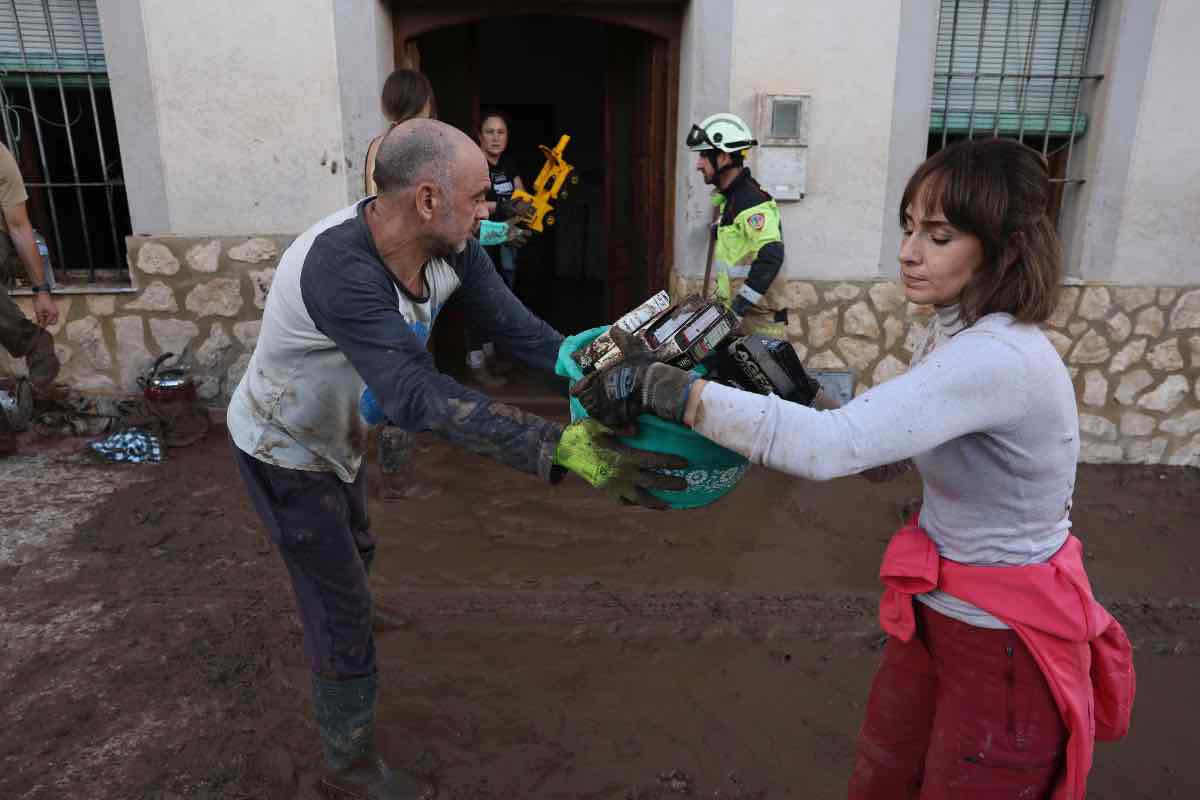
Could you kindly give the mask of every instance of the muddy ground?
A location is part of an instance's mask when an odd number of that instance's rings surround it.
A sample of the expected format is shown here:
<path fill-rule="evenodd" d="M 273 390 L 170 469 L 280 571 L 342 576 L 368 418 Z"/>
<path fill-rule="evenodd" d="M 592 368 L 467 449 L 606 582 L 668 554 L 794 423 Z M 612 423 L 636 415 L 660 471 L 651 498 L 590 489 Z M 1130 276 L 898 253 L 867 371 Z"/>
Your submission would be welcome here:
<path fill-rule="evenodd" d="M 382 748 L 391 760 L 435 778 L 443 798 L 835 798 L 843 795 L 866 693 L 882 641 L 874 620 L 877 559 L 903 508 L 920 491 L 913 477 L 879 488 L 853 478 L 815 485 L 756 470 L 722 503 L 697 511 L 658 513 L 618 507 L 571 479 L 554 489 L 426 437 L 419 475 L 442 490 L 431 500 L 373 504 L 374 528 L 381 541 L 373 587 L 394 618 L 379 634 Z M 291 798 L 318 762 L 318 745 L 286 573 L 248 506 L 221 430 L 157 466 L 101 466 L 77 452 L 78 442 L 27 445 L 23 455 L 0 462 L 0 796 L 9 800 Z M 1099 745 L 1091 798 L 1200 797 L 1194 741 L 1200 718 L 1200 470 L 1086 466 L 1080 468 L 1075 518 L 1096 590 L 1126 625 L 1137 648 L 1139 691 L 1132 734 L 1124 743 Z"/>

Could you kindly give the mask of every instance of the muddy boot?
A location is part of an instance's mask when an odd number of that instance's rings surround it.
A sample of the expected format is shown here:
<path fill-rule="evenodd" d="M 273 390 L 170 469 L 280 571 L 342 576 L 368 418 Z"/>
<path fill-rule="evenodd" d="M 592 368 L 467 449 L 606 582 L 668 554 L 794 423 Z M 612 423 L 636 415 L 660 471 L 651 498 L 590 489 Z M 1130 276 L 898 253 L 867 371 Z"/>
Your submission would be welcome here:
<path fill-rule="evenodd" d="M 7 415 L 2 408 L 0 411 L 0 458 L 15 455 L 18 451 L 18 445 L 15 431 L 13 430 Z"/>
<path fill-rule="evenodd" d="M 493 373 L 488 366 L 483 351 L 471 351 L 468 357 L 468 376 L 469 380 L 486 388 L 495 389 L 507 385 L 507 379 Z"/>
<path fill-rule="evenodd" d="M 378 679 L 376 675 L 340 681 L 324 679 L 313 675 L 313 692 L 316 717 L 324 745 L 327 769 L 316 780 L 313 786 L 318 796 L 332 800 L 421 800 L 434 796 L 433 789 L 404 772 L 391 770 L 374 750 L 372 735 Z"/>
<path fill-rule="evenodd" d="M 60 364 L 55 353 L 53 338 L 45 329 L 41 329 L 33 338 L 30 348 L 25 354 L 25 358 L 30 382 L 39 390 L 45 389 L 51 386 L 59 371 Z"/>

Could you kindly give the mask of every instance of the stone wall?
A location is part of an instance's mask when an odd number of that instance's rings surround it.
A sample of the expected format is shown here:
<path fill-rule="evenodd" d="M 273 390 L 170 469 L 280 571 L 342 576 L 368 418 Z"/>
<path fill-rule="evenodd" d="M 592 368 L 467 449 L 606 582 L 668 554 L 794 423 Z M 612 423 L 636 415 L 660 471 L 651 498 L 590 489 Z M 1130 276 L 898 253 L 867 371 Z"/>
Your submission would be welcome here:
<path fill-rule="evenodd" d="M 133 289 L 118 293 L 77 293 L 56 295 L 61 321 L 52 329 L 63 368 L 62 379 L 79 389 L 113 392 L 137 391 L 136 380 L 160 352 L 189 353 L 202 399 L 222 407 L 243 373 L 257 339 L 262 311 L 280 254 L 294 237 L 134 237 L 127 238 Z M 1200 287 L 1136 287 L 1087 284 L 1065 286 L 1046 333 L 1069 367 L 1078 396 L 1083 461 L 1200 465 Z M 789 337 L 807 366 L 853 369 L 857 375 L 856 393 L 904 372 L 929 320 L 931 309 L 908 303 L 900 286 L 893 282 L 788 282 Z M 670 289 L 675 296 L 700 291 L 700 279 L 675 275 Z M 24 368 L 0 350 L 0 372 L 19 373 Z M 15 298 L 31 316 L 31 297 Z"/>
<path fill-rule="evenodd" d="M 1075 385 L 1079 405 L 1082 461 L 1093 463 L 1126 462 L 1200 466 L 1200 287 L 1136 287 L 1090 285 L 1064 285 L 1056 312 L 1044 329 L 1065 362 Z M 789 338 L 806 365 L 823 368 L 851 368 L 857 373 L 856 393 L 904 372 L 929 320 L 932 309 L 908 303 L 900 286 L 893 282 L 788 282 Z M 700 279 L 676 276 L 671 289 L 674 296 L 700 291 Z"/>
<path fill-rule="evenodd" d="M 241 377 L 257 339 L 262 311 L 280 254 L 294 237 L 151 237 L 127 236 L 132 290 L 73 287 L 54 297 L 60 312 L 59 322 L 51 329 L 63 368 L 59 379 L 80 390 L 120 393 L 138 390 L 137 379 L 161 352 L 188 353 L 201 398 L 215 405 L 223 405 Z M 23 363 L 13 361 L 0 349 L 0 372 L 23 373 Z M 14 298 L 28 316 L 32 317 L 30 296 Z"/>

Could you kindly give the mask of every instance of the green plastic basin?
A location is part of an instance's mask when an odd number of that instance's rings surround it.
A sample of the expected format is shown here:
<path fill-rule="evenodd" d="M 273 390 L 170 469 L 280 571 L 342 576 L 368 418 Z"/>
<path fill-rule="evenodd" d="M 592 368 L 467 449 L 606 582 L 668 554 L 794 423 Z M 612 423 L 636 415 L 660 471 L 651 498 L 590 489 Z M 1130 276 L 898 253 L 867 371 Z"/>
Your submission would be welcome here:
<path fill-rule="evenodd" d="M 680 491 L 650 490 L 673 508 L 684 509 L 700 507 L 713 502 L 732 490 L 744 476 L 749 466 L 749 461 L 739 454 L 718 445 L 682 425 L 664 420 L 652 415 L 643 415 L 637 418 L 638 434 L 634 437 L 622 437 L 621 441 L 631 447 L 650 452 L 679 455 L 688 461 L 689 468 L 681 470 L 663 470 L 666 474 L 680 475 L 687 480 L 688 488 Z M 556 373 L 569 379 L 572 386 L 585 376 L 571 356 L 607 330 L 609 326 L 600 326 L 566 338 L 560 348 L 556 365 Z M 571 420 L 582 419 L 588 415 L 576 397 L 570 397 Z"/>

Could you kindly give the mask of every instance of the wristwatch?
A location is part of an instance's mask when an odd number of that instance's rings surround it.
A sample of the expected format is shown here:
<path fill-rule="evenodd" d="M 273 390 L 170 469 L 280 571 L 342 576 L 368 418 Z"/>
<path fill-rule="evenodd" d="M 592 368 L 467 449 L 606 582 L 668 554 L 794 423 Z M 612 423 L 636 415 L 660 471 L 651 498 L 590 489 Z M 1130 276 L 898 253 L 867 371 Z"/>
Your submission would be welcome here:
<path fill-rule="evenodd" d="M 36 295 L 38 293 L 44 291 L 49 295 L 53 293 L 50 285 L 46 283 L 38 285 L 34 285 L 30 287 L 32 292 Z"/>

